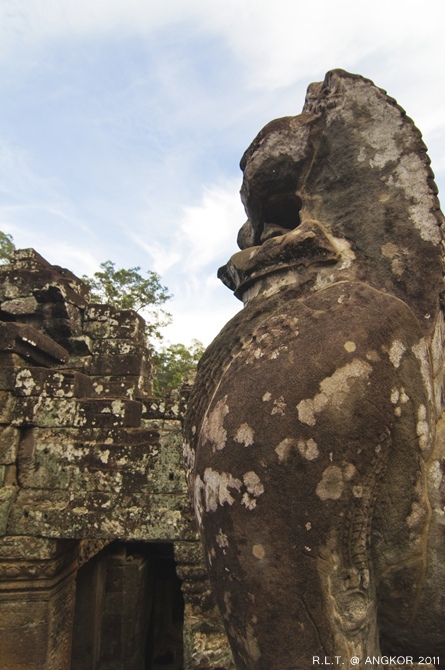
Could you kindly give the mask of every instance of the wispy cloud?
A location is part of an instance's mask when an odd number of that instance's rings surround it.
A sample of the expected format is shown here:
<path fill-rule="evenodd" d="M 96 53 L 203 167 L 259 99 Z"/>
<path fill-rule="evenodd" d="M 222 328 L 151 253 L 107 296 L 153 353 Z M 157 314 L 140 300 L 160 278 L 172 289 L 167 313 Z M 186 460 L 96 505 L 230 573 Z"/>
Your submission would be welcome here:
<path fill-rule="evenodd" d="M 205 188 L 203 192 L 201 203 L 195 206 L 186 206 L 178 227 L 178 236 L 180 243 L 186 251 L 185 270 L 189 272 L 196 272 L 205 267 L 212 266 L 223 255 L 233 251 L 238 230 L 245 220 L 245 214 L 240 201 L 239 190 L 241 179 L 236 179 L 223 184 L 218 184 Z"/>
<path fill-rule="evenodd" d="M 5 0 L 0 3 L 0 92 L 5 102 L 0 111 L 0 229 L 11 232 L 20 246 L 34 246 L 52 262 L 68 266 L 76 272 L 92 274 L 100 262 L 109 258 L 122 266 L 157 270 L 175 296 L 170 305 L 175 317 L 171 339 L 209 339 L 240 305 L 215 277 L 216 270 L 236 249 L 236 235 L 245 218 L 238 194 L 241 180 L 237 160 L 261 127 L 274 117 L 300 113 L 307 84 L 323 77 L 326 70 L 339 66 L 366 75 L 397 99 L 423 130 L 440 186 L 445 186 L 445 89 L 442 83 L 442 37 L 445 6 L 442 0 L 432 0 L 424 8 L 410 0 L 377 0 L 365 10 L 350 0 L 320 0 L 315 4 L 274 0 L 129 0 Z"/>

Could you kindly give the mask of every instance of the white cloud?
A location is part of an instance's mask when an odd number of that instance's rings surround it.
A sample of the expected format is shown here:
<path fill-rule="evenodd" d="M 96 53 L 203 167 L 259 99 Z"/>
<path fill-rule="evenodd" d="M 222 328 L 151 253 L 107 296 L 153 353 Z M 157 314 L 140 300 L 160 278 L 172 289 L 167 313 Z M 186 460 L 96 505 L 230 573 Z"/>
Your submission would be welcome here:
<path fill-rule="evenodd" d="M 253 85 L 268 88 L 278 88 L 331 67 L 347 67 L 367 55 L 381 51 L 399 52 L 415 68 L 419 60 L 429 70 L 440 71 L 440 58 L 429 58 L 441 42 L 443 21 L 445 10 L 442 0 L 431 0 L 424 9 L 412 0 L 375 0 L 371 6 L 359 6 L 351 0 L 319 0 L 316 5 L 285 0 L 243 0 L 169 0 L 93 0 L 13 0 L 3 2 L 0 11 L 3 50 L 18 48 L 24 43 L 37 43 L 56 37 L 105 34 L 112 31 L 129 32 L 148 35 L 165 26 L 186 21 L 192 38 L 199 30 L 223 37 L 249 73 Z"/>
<path fill-rule="evenodd" d="M 207 344 L 212 340 L 230 317 L 241 308 L 241 304 L 216 277 L 217 268 L 226 262 L 238 249 L 236 242 L 237 231 L 244 222 L 245 216 L 239 194 L 241 178 L 237 178 L 207 186 L 203 190 L 199 204 L 184 207 L 173 228 L 174 232 L 170 238 L 156 241 L 144 240 L 138 235 L 139 245 L 143 247 L 152 259 L 150 267 L 162 275 L 163 280 L 175 297 L 165 306 L 173 315 L 173 324 L 165 329 L 165 337 L 171 341 L 187 343 L 196 338 Z"/>
<path fill-rule="evenodd" d="M 206 266 L 213 265 L 217 259 L 232 253 L 236 250 L 236 238 L 237 232 L 245 220 L 245 214 L 240 200 L 239 191 L 241 179 L 236 179 L 223 184 L 218 184 L 204 189 L 201 203 L 196 206 L 186 206 L 178 227 L 178 240 L 185 253 L 184 264 L 186 271 L 194 273 Z"/>
<path fill-rule="evenodd" d="M 180 342 L 187 345 L 191 344 L 192 340 L 197 339 L 207 347 L 223 327 L 242 307 L 241 303 L 232 296 L 231 299 L 224 300 L 219 297 L 217 305 L 210 309 L 199 309 L 191 304 L 179 311 L 175 311 L 173 323 L 165 329 L 164 333 L 167 340 L 171 343 L 175 343 Z"/>
<path fill-rule="evenodd" d="M 163 244 L 159 241 L 153 239 L 147 242 L 140 234 L 131 236 L 133 240 L 140 248 L 144 250 L 151 260 L 149 266 L 152 271 L 156 272 L 162 276 L 174 266 L 182 260 L 182 254 L 180 250 L 174 246 Z"/>

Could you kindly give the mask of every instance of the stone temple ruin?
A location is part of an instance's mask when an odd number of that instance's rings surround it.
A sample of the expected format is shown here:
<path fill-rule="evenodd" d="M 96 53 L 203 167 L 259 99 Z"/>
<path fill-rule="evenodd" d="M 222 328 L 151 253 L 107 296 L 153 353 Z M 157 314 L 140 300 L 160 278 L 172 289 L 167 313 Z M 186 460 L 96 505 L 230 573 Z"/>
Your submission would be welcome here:
<path fill-rule="evenodd" d="M 244 309 L 230 321 L 204 354 L 194 386 L 175 402 L 151 398 L 150 360 L 140 316 L 89 302 L 86 286 L 70 272 L 49 264 L 33 250 L 18 251 L 10 265 L 1 266 L 0 319 L 0 670 L 306 670 L 321 666 L 445 669 L 445 436 L 443 266 L 443 219 L 429 162 L 419 131 L 392 98 L 362 77 L 334 69 L 320 84 L 310 85 L 302 115 L 272 121 L 257 136 L 240 161 L 244 176 L 241 193 L 248 218 L 237 237 L 240 249 L 219 272 L 220 279 L 244 302 Z M 203 555 L 187 493 L 181 446 L 183 418 L 188 479 L 204 550 Z M 222 618 L 215 607 L 204 560 Z"/>
<path fill-rule="evenodd" d="M 210 591 L 185 484 L 181 426 L 185 397 L 175 402 L 151 398 L 151 358 L 145 342 L 143 319 L 133 311 L 120 311 L 107 305 L 89 304 L 87 286 L 69 271 L 51 265 L 32 249 L 17 251 L 11 264 L 0 266 L 0 663 L 1 670 L 135 670 L 228 669 L 233 667 L 229 648 Z"/>

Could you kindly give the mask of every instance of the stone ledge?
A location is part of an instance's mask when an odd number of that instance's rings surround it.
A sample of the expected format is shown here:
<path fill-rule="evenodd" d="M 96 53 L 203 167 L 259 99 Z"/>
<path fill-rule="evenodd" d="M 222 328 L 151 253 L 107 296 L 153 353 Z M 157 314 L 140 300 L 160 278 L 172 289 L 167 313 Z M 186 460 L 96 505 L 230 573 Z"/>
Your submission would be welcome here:
<path fill-rule="evenodd" d="M 91 538 L 113 540 L 171 541 L 196 539 L 197 535 L 194 518 L 186 495 L 168 494 L 149 495 L 96 492 L 83 494 L 66 491 L 21 489 L 10 511 L 7 533 L 11 535 L 33 535 L 52 538 L 83 539 Z"/>

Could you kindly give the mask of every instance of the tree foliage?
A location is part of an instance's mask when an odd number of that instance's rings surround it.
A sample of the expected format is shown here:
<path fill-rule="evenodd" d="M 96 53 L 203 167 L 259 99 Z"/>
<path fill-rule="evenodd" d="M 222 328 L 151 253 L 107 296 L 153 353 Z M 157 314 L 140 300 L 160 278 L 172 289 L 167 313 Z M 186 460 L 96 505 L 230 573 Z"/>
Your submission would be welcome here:
<path fill-rule="evenodd" d="M 83 281 L 91 288 L 90 302 L 109 304 L 121 309 L 131 309 L 142 313 L 147 323 L 147 336 L 151 341 L 163 339 L 160 330 L 171 322 L 171 315 L 160 306 L 172 297 L 167 288 L 160 283 L 160 277 L 156 272 L 150 271 L 146 272 L 147 277 L 142 276 L 140 272 L 141 268 L 137 267 L 116 269 L 114 262 L 108 260 L 100 264 L 101 270 L 94 273 L 93 277 L 82 276 Z"/>
<path fill-rule="evenodd" d="M 15 245 L 13 241 L 13 237 L 10 234 L 0 231 L 0 263 L 7 263 L 11 257 L 13 252 L 15 249 Z"/>
<path fill-rule="evenodd" d="M 205 349 L 202 343 L 198 340 L 194 339 L 190 347 L 186 347 L 184 344 L 178 343 L 165 346 L 154 352 L 155 373 L 154 384 L 154 388 L 155 394 L 159 396 L 178 388 L 183 384 L 188 382 L 192 383 L 197 364 Z"/>
<path fill-rule="evenodd" d="M 117 269 L 112 261 L 108 260 L 100 264 L 101 269 L 91 277 L 81 277 L 90 288 L 92 302 L 109 304 L 120 309 L 132 309 L 141 312 L 147 323 L 146 329 L 148 341 L 153 345 L 154 379 L 154 391 L 157 396 L 162 396 L 178 388 L 192 377 L 198 362 L 204 351 L 204 346 L 198 340 L 194 340 L 189 348 L 180 343 L 164 345 L 161 329 L 171 322 L 171 315 L 160 307 L 171 298 L 167 288 L 160 283 L 161 277 L 156 273 L 148 270 L 146 279 L 140 273 L 140 266 L 127 269 Z"/>

